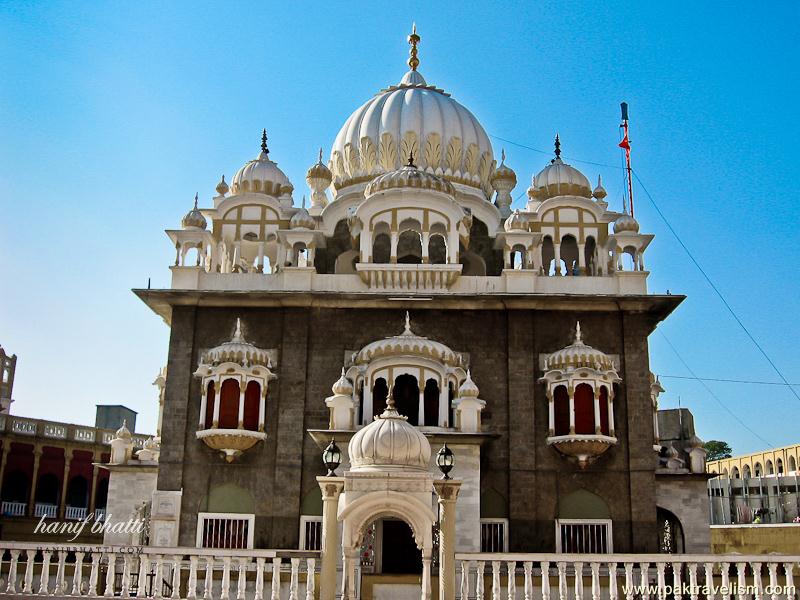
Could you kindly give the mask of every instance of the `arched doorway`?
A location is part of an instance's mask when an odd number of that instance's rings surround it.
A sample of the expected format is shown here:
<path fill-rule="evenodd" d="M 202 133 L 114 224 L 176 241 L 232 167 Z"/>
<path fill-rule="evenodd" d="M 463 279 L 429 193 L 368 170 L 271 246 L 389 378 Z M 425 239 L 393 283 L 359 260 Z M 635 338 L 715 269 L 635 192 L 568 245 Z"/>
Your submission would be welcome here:
<path fill-rule="evenodd" d="M 414 376 L 405 374 L 397 377 L 392 391 L 395 404 L 397 411 L 402 415 L 407 417 L 409 424 L 417 426 L 419 417 L 419 386 L 417 380 Z"/>
<path fill-rule="evenodd" d="M 361 548 L 362 568 L 366 573 L 401 575 L 422 575 L 422 552 L 417 546 L 410 526 L 404 520 L 397 518 L 384 518 L 375 521 L 367 528 Z"/>
<path fill-rule="evenodd" d="M 659 553 L 679 554 L 685 552 L 685 540 L 682 526 L 679 519 L 671 511 L 657 506 L 657 519 L 659 534 Z"/>

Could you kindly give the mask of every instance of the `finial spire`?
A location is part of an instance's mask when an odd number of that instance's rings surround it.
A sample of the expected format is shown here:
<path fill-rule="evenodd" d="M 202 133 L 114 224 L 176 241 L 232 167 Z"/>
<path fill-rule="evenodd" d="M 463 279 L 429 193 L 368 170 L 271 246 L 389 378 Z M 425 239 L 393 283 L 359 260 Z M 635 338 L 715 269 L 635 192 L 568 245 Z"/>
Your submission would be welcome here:
<path fill-rule="evenodd" d="M 410 316 L 408 311 L 406 311 L 405 316 L 405 326 L 404 333 L 411 334 L 410 321 Z"/>
<path fill-rule="evenodd" d="M 319 155 L 318 160 L 319 164 L 322 164 L 323 150 L 323 149 L 321 146 L 319 150 Z"/>
<path fill-rule="evenodd" d="M 262 131 L 261 144 L 261 149 L 263 153 L 268 154 L 269 154 L 269 151 L 267 145 L 267 137 L 266 130 L 265 127 Z"/>
<path fill-rule="evenodd" d="M 241 323 L 241 319 L 237 317 L 235 331 L 233 337 L 231 341 L 234 342 L 244 342 L 244 339 L 242 331 Z"/>
<path fill-rule="evenodd" d="M 504 164 L 505 157 L 506 157 L 504 148 L 502 149 L 501 150 L 501 164 Z"/>
<path fill-rule="evenodd" d="M 413 151 L 412 149 L 409 153 L 408 161 L 407 166 L 410 167 L 416 168 L 416 166 L 414 163 Z"/>
<path fill-rule="evenodd" d="M 579 344 L 583 343 L 581 330 L 580 323 L 578 320 L 576 323 L 575 340 L 575 344 Z"/>
<path fill-rule="evenodd" d="M 417 46 L 420 42 L 421 38 L 416 31 L 416 24 L 412 22 L 412 33 L 408 37 L 408 43 L 412 46 L 409 52 L 410 56 L 408 60 L 408 64 L 412 71 L 416 71 L 419 65 L 418 53 Z"/>
<path fill-rule="evenodd" d="M 194 209 L 197 210 L 198 206 L 198 201 L 199 193 L 196 192 L 196 194 L 194 200 Z"/>
<path fill-rule="evenodd" d="M 561 146 L 559 134 L 557 132 L 555 139 L 555 153 L 556 159 L 560 159 L 561 153 Z"/>
<path fill-rule="evenodd" d="M 306 198 L 305 193 L 302 197 L 302 208 L 305 209 L 306 205 Z"/>

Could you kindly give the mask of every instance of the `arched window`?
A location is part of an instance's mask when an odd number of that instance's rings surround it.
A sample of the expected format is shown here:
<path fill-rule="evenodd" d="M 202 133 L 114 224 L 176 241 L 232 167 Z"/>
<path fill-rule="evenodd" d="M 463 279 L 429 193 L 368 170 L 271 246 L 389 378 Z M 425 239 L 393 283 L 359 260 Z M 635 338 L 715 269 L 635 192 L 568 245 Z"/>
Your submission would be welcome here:
<path fill-rule="evenodd" d="M 455 388 L 453 383 L 449 381 L 448 386 L 448 421 L 446 425 L 451 427 L 455 426 L 454 412 L 453 401 L 455 397 Z"/>
<path fill-rule="evenodd" d="M 594 411 L 594 396 L 592 388 L 589 384 L 581 383 L 575 389 L 574 403 L 575 417 L 575 430 L 576 434 L 586 434 L 591 435 L 595 434 Z"/>
<path fill-rule="evenodd" d="M 373 238 L 372 258 L 372 262 L 378 264 L 383 264 L 390 263 L 391 259 L 391 243 L 390 236 L 385 233 L 379 233 Z"/>
<path fill-rule="evenodd" d="M 599 401 L 600 417 L 600 423 L 601 433 L 604 435 L 610 435 L 609 415 L 608 404 L 608 390 L 606 386 L 601 386 L 600 389 Z"/>
<path fill-rule="evenodd" d="M 526 250 L 524 246 L 518 244 L 513 246 L 511 252 L 511 267 L 514 269 L 527 269 L 528 267 L 526 257 Z"/>
<path fill-rule="evenodd" d="M 306 245 L 302 242 L 298 242 L 294 244 L 292 249 L 293 259 L 293 265 L 297 267 L 304 267 L 308 266 Z"/>
<path fill-rule="evenodd" d="M 766 474 L 769 475 L 773 475 L 774 473 L 774 467 L 772 461 L 768 459 L 766 462 Z"/>
<path fill-rule="evenodd" d="M 7 474 L 2 489 L 2 501 L 11 502 L 26 503 L 28 499 L 29 483 L 28 476 L 20 469 L 15 469 Z"/>
<path fill-rule="evenodd" d="M 750 479 L 752 475 L 750 466 L 746 464 L 743 468 L 743 478 L 746 479 Z"/>
<path fill-rule="evenodd" d="M 416 378 L 410 375 L 405 374 L 397 377 L 392 391 L 393 397 L 397 411 L 408 418 L 408 423 L 417 427 L 419 418 L 419 386 Z"/>
<path fill-rule="evenodd" d="M 207 388 L 206 413 L 205 414 L 205 428 L 209 429 L 213 427 L 213 419 L 215 403 L 215 381 L 209 381 Z"/>
<path fill-rule="evenodd" d="M 793 473 L 797 471 L 797 464 L 796 459 L 795 457 L 790 455 L 789 458 L 789 471 Z"/>
<path fill-rule="evenodd" d="M 428 249 L 429 261 L 432 264 L 446 264 L 447 260 L 447 248 L 444 236 L 440 234 L 432 234 L 429 239 Z"/>
<path fill-rule="evenodd" d="M 433 379 L 427 379 L 424 390 L 424 414 L 426 426 L 439 426 L 439 396 L 440 396 L 438 383 Z"/>
<path fill-rule="evenodd" d="M 560 250 L 560 257 L 565 266 L 564 275 L 574 275 L 578 273 L 579 263 L 579 255 L 577 242 L 574 236 L 570 235 L 564 235 L 561 241 Z"/>
<path fill-rule="evenodd" d="M 756 462 L 754 467 L 754 471 L 755 477 L 761 477 L 763 473 L 762 472 L 762 467 L 760 463 L 761 462 Z"/>
<path fill-rule="evenodd" d="M 620 258 L 621 270 L 626 271 L 636 271 L 636 250 L 633 246 L 628 246 L 623 249 Z"/>
<path fill-rule="evenodd" d="M 733 479 L 739 479 L 740 477 L 740 473 L 738 467 L 734 466 L 731 471 L 732 480 Z"/>
<path fill-rule="evenodd" d="M 557 386 L 554 392 L 554 435 L 559 436 L 568 435 L 570 430 L 569 397 L 566 386 Z"/>
<path fill-rule="evenodd" d="M 73 507 L 88 508 L 88 480 L 82 476 L 75 476 L 68 482 L 66 505 Z"/>
<path fill-rule="evenodd" d="M 555 255 L 554 250 L 554 245 L 551 236 L 545 236 L 542 245 L 542 261 L 543 271 L 545 275 L 552 275 L 555 273 L 554 268 L 554 259 Z"/>
<path fill-rule="evenodd" d="M 36 487 L 36 495 L 35 499 L 36 503 L 56 505 L 59 503 L 59 497 L 60 483 L 58 478 L 53 473 L 48 473 L 41 476 Z"/>
<path fill-rule="evenodd" d="M 585 242 L 584 259 L 585 257 L 586 272 L 581 274 L 590 275 L 598 275 L 598 267 L 595 260 L 596 248 L 596 243 L 593 236 L 588 236 Z"/>
<path fill-rule="evenodd" d="M 261 387 L 259 383 L 255 381 L 249 381 L 245 390 L 243 424 L 245 429 L 256 432 L 259 428 L 259 417 L 261 398 Z"/>
<path fill-rule="evenodd" d="M 227 379 L 221 384 L 220 397 L 219 420 L 219 428 L 226 429 L 234 429 L 238 428 L 239 397 L 240 393 L 239 382 L 234 379 Z"/>
<path fill-rule="evenodd" d="M 657 519 L 659 527 L 659 552 L 671 554 L 680 553 L 684 552 L 685 544 L 683 528 L 679 520 L 672 512 L 657 506 Z"/>
<path fill-rule="evenodd" d="M 421 236 L 417 231 L 411 230 L 405 230 L 399 235 L 397 250 L 397 262 L 401 264 L 420 264 L 422 261 L 422 255 Z"/>
<path fill-rule="evenodd" d="M 380 415 L 386 409 L 388 394 L 388 386 L 386 380 L 383 378 L 378 378 L 374 384 L 372 392 L 373 418 Z"/>

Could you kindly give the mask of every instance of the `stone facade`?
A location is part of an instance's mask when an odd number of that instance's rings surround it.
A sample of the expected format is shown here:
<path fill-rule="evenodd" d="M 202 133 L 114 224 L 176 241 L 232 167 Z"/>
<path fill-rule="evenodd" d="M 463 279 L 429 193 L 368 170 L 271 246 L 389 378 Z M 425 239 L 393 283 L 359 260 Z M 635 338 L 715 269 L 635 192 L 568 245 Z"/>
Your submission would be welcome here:
<path fill-rule="evenodd" d="M 488 405 L 482 415 L 483 431 L 491 437 L 480 450 L 480 490 L 504 498 L 511 531 L 509 547 L 512 551 L 552 551 L 555 547 L 555 521 L 560 497 L 583 487 L 604 499 L 612 512 L 615 551 L 644 552 L 656 550 L 656 493 L 647 337 L 657 322 L 681 300 L 676 296 L 664 303 L 642 301 L 649 310 L 598 310 L 588 298 L 577 311 L 556 299 L 533 308 L 456 308 L 446 301 L 428 303 L 423 311 L 411 306 L 416 332 L 468 354 L 473 377 Z M 255 547 L 297 547 L 302 500 L 317 489 L 316 476 L 322 474 L 320 450 L 305 430 L 328 428 L 329 412 L 323 401 L 340 372 L 345 351 L 397 332 L 403 312 L 386 301 L 355 304 L 321 301 L 312 306 L 277 306 L 271 297 L 260 307 L 213 307 L 173 306 L 158 490 L 183 490 L 179 544 L 194 545 L 197 512 L 205 509 L 209 493 L 216 485 L 233 484 L 253 495 L 256 517 Z M 579 318 L 588 344 L 619 357 L 621 382 L 614 403 L 618 444 L 586 470 L 580 470 L 547 445 L 547 404 L 537 357 L 565 346 Z M 192 376 L 202 352 L 228 338 L 238 316 L 245 323 L 248 340 L 260 347 L 278 349 L 277 379 L 270 385 L 266 412 L 267 438 L 230 465 L 195 438 L 201 398 L 200 382 Z M 467 484 L 461 494 L 466 508 L 480 503 Z M 157 299 L 158 291 L 140 292 L 150 303 Z"/>

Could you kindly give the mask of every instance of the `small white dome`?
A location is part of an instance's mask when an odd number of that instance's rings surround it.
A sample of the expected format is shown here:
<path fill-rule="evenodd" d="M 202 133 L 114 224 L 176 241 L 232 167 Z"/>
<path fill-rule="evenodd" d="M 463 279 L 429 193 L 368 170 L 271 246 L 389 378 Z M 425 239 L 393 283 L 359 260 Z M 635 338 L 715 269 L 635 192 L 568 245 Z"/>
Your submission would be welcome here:
<path fill-rule="evenodd" d="M 545 362 L 545 370 L 558 370 L 565 371 L 573 369 L 584 368 L 594 369 L 598 371 L 614 371 L 613 360 L 603 352 L 585 344 L 582 339 L 580 324 L 579 321 L 576 326 L 575 338 L 572 344 L 547 356 Z"/>
<path fill-rule="evenodd" d="M 626 213 L 624 213 L 614 221 L 614 232 L 616 233 L 629 232 L 638 233 L 640 227 L 638 221 L 633 217 Z"/>
<path fill-rule="evenodd" d="M 479 389 L 471 378 L 471 374 L 469 370 L 467 372 L 467 377 L 464 381 L 459 388 L 459 397 L 477 397 L 479 394 Z"/>
<path fill-rule="evenodd" d="M 353 471 L 370 470 L 427 470 L 430 462 L 431 448 L 427 439 L 417 428 L 409 424 L 406 417 L 399 414 L 391 401 L 385 411 L 372 422 L 354 435 L 349 444 L 349 454 Z"/>
<path fill-rule="evenodd" d="M 225 362 L 231 362 L 239 364 L 243 366 L 260 365 L 268 368 L 272 367 L 270 358 L 267 351 L 259 348 L 246 341 L 243 335 L 241 325 L 241 320 L 237 318 L 235 331 L 231 340 L 209 350 L 203 354 L 201 362 L 207 365 L 216 365 Z"/>
<path fill-rule="evenodd" d="M 521 215 L 519 210 L 517 209 L 505 220 L 504 227 L 507 232 L 518 231 L 527 231 L 528 225 L 528 221 Z"/>
<path fill-rule="evenodd" d="M 206 229 L 207 225 L 207 221 L 198 208 L 198 195 L 196 194 L 194 202 L 194 206 L 183 218 L 181 222 L 183 229 Z"/>
<path fill-rule="evenodd" d="M 229 191 L 229 187 L 225 180 L 225 177 L 223 173 L 220 181 L 215 188 L 219 196 L 225 196 Z"/>
<path fill-rule="evenodd" d="M 568 195 L 590 198 L 592 194 L 590 182 L 579 170 L 563 162 L 560 156 L 560 141 L 557 134 L 555 142 L 555 158 L 541 171 L 533 177 L 532 185 L 528 193 L 540 201 L 554 197 Z"/>
<path fill-rule="evenodd" d="M 504 164 L 505 156 L 504 149 L 501 153 L 501 163 L 495 170 L 492 176 L 492 184 L 497 190 L 505 189 L 509 191 L 515 187 L 517 183 L 517 178 L 515 172 L 509 167 Z"/>
<path fill-rule="evenodd" d="M 126 441 L 130 441 L 132 439 L 132 435 L 130 431 L 127 427 L 127 420 L 123 420 L 121 427 L 116 431 L 116 438 L 121 439 Z"/>
<path fill-rule="evenodd" d="M 303 206 L 296 211 L 290 220 L 290 229 L 305 229 L 312 230 L 316 228 L 316 221 L 310 215 L 305 208 L 305 198 L 303 198 Z"/>
<path fill-rule="evenodd" d="M 596 188 L 592 192 L 592 196 L 598 200 L 602 201 L 607 195 L 607 191 L 605 189 L 602 184 L 602 177 L 598 174 L 598 182 Z"/>
<path fill-rule="evenodd" d="M 262 137 L 261 151 L 256 159 L 249 161 L 235 174 L 231 183 L 231 188 L 234 194 L 246 192 L 256 192 L 278 197 L 285 193 L 290 193 L 294 189 L 288 178 L 274 161 L 269 159 L 269 152 L 266 141 L 266 133 L 264 129 Z"/>
<path fill-rule="evenodd" d="M 352 395 L 354 389 L 352 383 L 346 378 L 345 374 L 345 370 L 346 369 L 342 368 L 341 375 L 339 379 L 334 383 L 331 389 L 334 395 L 344 395 L 348 396 Z"/>
<path fill-rule="evenodd" d="M 453 197 L 455 196 L 455 190 L 451 183 L 445 179 L 421 170 L 412 164 L 413 156 L 409 156 L 409 164 L 400 169 L 394 170 L 376 177 L 366 186 L 365 197 L 369 197 L 381 191 L 396 188 L 405 188 L 422 189 L 441 192 Z"/>

